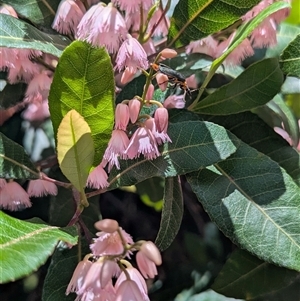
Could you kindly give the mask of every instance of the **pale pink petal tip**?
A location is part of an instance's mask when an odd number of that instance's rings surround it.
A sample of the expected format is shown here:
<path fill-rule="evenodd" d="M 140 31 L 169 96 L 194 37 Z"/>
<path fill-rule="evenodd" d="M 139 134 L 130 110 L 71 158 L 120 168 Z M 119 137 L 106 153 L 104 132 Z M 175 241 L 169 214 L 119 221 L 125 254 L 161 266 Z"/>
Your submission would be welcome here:
<path fill-rule="evenodd" d="M 76 267 L 76 268 L 73 273 L 73 275 L 69 283 L 66 291 L 66 295 L 67 295 L 71 292 L 75 292 L 77 293 L 81 288 L 85 277 L 92 264 L 93 263 L 87 260 L 82 260 L 84 261 L 80 261 Z"/>
<path fill-rule="evenodd" d="M 143 253 L 151 260 L 157 265 L 161 265 L 162 261 L 161 255 L 160 252 L 157 247 L 154 243 L 150 241 L 147 241 L 143 243 L 140 250 L 141 250 L 142 254 Z"/>
<path fill-rule="evenodd" d="M 23 208 L 31 207 L 31 203 L 29 199 L 29 195 L 26 192 L 18 183 L 13 181 L 14 182 L 9 182 L 0 189 L 0 208 L 6 209 L 11 211 L 15 211 L 25 209 Z"/>
<path fill-rule="evenodd" d="M 28 193 L 30 197 L 41 197 L 47 195 L 57 195 L 58 189 L 57 191 L 57 186 L 53 183 L 45 180 L 37 179 L 38 180 L 33 180 L 29 181 L 29 184 L 27 189 L 27 193 Z"/>
<path fill-rule="evenodd" d="M 101 189 L 109 186 L 109 184 L 107 180 L 108 178 L 108 176 L 106 172 L 102 166 L 100 164 L 90 172 L 90 173 L 87 180 L 87 186 L 90 188 L 97 189 Z"/>

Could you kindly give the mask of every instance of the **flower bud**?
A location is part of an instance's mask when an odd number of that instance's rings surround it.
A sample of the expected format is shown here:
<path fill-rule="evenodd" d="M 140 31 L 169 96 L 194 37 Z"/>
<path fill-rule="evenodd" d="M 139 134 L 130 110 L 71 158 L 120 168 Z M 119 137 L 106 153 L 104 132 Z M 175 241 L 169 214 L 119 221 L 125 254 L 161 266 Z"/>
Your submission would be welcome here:
<path fill-rule="evenodd" d="M 154 85 L 152 84 L 150 84 L 147 91 L 146 95 L 145 99 L 146 97 L 146 100 L 151 100 L 153 96 L 154 90 Z"/>
<path fill-rule="evenodd" d="M 115 115 L 115 129 L 120 129 L 125 131 L 129 121 L 129 110 L 128 105 L 121 103 L 117 105 Z"/>
<path fill-rule="evenodd" d="M 113 233 L 118 230 L 119 226 L 118 222 L 114 220 L 110 219 L 104 219 L 100 221 L 99 221 L 94 224 L 94 227 L 98 230 L 105 231 L 103 232 L 109 233 Z"/>
<path fill-rule="evenodd" d="M 154 243 L 150 241 L 147 241 L 143 243 L 140 249 L 140 251 L 158 266 L 159 265 L 161 265 L 162 261 L 161 255 L 160 252 Z"/>
<path fill-rule="evenodd" d="M 168 110 L 165 108 L 159 108 L 155 111 L 154 118 L 155 122 L 158 132 L 166 132 L 168 127 Z"/>
<path fill-rule="evenodd" d="M 131 71 L 133 70 L 128 67 L 126 67 L 122 75 L 121 80 L 121 84 L 125 85 L 126 84 L 131 81 L 134 77 L 136 73 L 137 72 Z"/>
<path fill-rule="evenodd" d="M 164 74 L 160 73 L 159 72 L 156 76 L 156 79 L 160 89 L 163 91 L 165 91 L 167 87 L 168 83 L 168 76 Z"/>
<path fill-rule="evenodd" d="M 162 50 L 161 53 L 161 57 L 164 59 L 169 58 L 173 58 L 177 56 L 177 52 L 175 50 L 168 48 L 166 48 Z"/>
<path fill-rule="evenodd" d="M 134 123 L 136 122 L 139 115 L 141 104 L 139 100 L 135 98 L 131 99 L 133 100 L 130 100 L 128 105 L 129 109 L 129 114 L 131 122 Z"/>

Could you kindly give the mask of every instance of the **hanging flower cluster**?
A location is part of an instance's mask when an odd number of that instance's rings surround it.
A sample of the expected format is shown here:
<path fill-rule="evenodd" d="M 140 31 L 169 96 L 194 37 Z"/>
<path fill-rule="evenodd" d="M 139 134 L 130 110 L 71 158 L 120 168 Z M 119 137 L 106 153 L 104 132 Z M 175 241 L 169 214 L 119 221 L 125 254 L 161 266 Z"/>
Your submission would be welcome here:
<path fill-rule="evenodd" d="M 162 261 L 160 253 L 155 244 L 150 241 L 140 241 L 134 242 L 129 234 L 122 229 L 115 220 L 108 219 L 104 219 L 95 224 L 96 229 L 100 230 L 101 232 L 96 233 L 97 237 L 90 246 L 91 254 L 86 255 L 83 260 L 79 262 L 74 272 L 66 291 L 67 295 L 72 292 L 77 294 L 76 301 L 94 301 L 99 300 L 116 301 L 114 300 L 123 301 L 132 300 L 141 301 L 145 301 L 149 300 L 146 282 L 144 278 L 154 278 L 157 274 L 157 266 L 161 265 Z M 136 261 L 138 269 L 134 268 L 130 262 L 124 258 L 129 258 L 136 250 Z"/>

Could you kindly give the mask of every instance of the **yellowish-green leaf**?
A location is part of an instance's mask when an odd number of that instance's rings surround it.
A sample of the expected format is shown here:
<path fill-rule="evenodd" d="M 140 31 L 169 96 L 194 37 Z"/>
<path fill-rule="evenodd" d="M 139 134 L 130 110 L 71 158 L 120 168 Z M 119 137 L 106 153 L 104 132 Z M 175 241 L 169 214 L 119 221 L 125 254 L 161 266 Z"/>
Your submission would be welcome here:
<path fill-rule="evenodd" d="M 71 110 L 64 117 L 58 129 L 57 140 L 57 145 L 58 159 L 62 172 L 75 187 L 80 191 L 85 187 L 85 186 L 89 171 L 92 165 L 94 156 L 94 147 L 90 128 L 82 116 L 75 110 Z"/>

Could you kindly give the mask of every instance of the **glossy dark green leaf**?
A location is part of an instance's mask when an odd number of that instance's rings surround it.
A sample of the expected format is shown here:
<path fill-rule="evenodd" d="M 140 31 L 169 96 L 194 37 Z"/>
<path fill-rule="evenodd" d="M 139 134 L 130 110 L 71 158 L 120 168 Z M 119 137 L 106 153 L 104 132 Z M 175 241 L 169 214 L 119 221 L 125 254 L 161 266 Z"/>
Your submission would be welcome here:
<path fill-rule="evenodd" d="M 226 116 L 206 116 L 209 121 L 214 122 L 225 127 L 228 130 L 244 142 L 258 150 L 260 152 L 268 156 L 286 170 L 289 175 L 293 178 L 296 183 L 300 186 L 300 154 L 292 147 L 260 118 L 249 112 Z"/>
<path fill-rule="evenodd" d="M 225 1 L 209 0 L 193 1 L 195 0 L 180 0 L 175 8 L 171 21 L 168 38 L 168 44 L 176 47 L 180 47 L 186 45 L 191 41 L 200 39 L 210 34 L 215 33 L 231 25 L 239 19 L 243 15 L 260 1 L 254 0 L 245 0 L 239 1 L 229 0 Z"/>
<path fill-rule="evenodd" d="M 9 139 L 4 135 L 0 132 L 0 178 L 15 179 L 34 179 L 39 178 L 39 173 L 34 165 L 26 153 L 23 147 Z"/>
<path fill-rule="evenodd" d="M 161 152 L 161 156 L 153 160 L 148 160 L 141 158 L 134 160 L 121 160 L 121 170 L 113 169 L 109 178 L 111 182 L 110 189 L 122 186 L 127 186 L 132 185 L 151 177 L 155 176 L 168 177 L 172 177 L 190 172 L 215 163 L 226 158 L 236 150 L 238 143 L 235 137 L 221 127 L 210 122 L 194 121 L 188 121 L 169 125 L 168 134 L 174 143 L 165 143 Z"/>
<path fill-rule="evenodd" d="M 56 249 L 51 259 L 51 261 L 45 280 L 43 288 L 42 301 L 55 301 L 59 300 L 70 301 L 74 301 L 76 295 L 73 293 L 67 296 L 65 294 L 67 286 L 71 279 L 74 271 L 78 262 L 78 247 L 76 246 L 71 249 L 59 250 L 61 249 Z M 62 266 L 64 267 L 62 270 Z"/>
<path fill-rule="evenodd" d="M 42 223 L 40 224 L 23 221 L 13 218 L 0 211 L 0 224 L 1 228 L 0 235 L 0 252 L 1 256 L 0 275 L 0 283 L 4 283 L 15 280 L 31 273 L 43 264 L 52 253 L 58 242 L 61 240 L 71 245 L 75 245 L 77 242 L 77 238 L 58 229 L 58 227 L 53 227 Z"/>
<path fill-rule="evenodd" d="M 5 0 L 4 3 L 11 5 L 15 9 L 19 16 L 26 19 L 31 21 L 34 24 L 40 27 L 46 27 L 50 28 L 54 18 L 58 6 L 61 0 L 32 0 L 24 5 L 24 0 Z"/>
<path fill-rule="evenodd" d="M 211 167 L 187 175 L 187 179 L 198 198 L 211 218 L 225 235 L 242 248 L 247 250 L 265 261 L 288 268 L 300 271 L 300 238 L 299 233 L 300 217 L 300 189 L 289 175 L 274 161 L 246 144 L 241 142 L 236 152 L 225 160 L 218 163 Z"/>
<path fill-rule="evenodd" d="M 239 76 L 228 84 L 222 87 L 199 102 L 192 110 L 198 113 L 217 115 L 222 115 L 233 114 L 249 110 L 265 104 L 269 101 L 278 93 L 283 82 L 283 75 L 279 67 L 278 61 L 276 58 L 272 58 L 257 62 L 249 67 Z"/>
<path fill-rule="evenodd" d="M 184 210 L 183 205 L 183 198 L 181 186 L 181 182 L 179 177 L 171 177 L 165 179 L 164 204 L 163 206 L 160 227 L 158 234 L 155 241 L 156 246 L 162 251 L 168 248 L 175 238 L 180 228 Z"/>
<path fill-rule="evenodd" d="M 223 267 L 212 287 L 218 293 L 234 298 L 239 298 L 247 300 L 248 296 L 251 296 L 251 300 L 283 300 L 275 298 L 282 290 L 288 287 L 300 277 L 298 272 L 290 270 L 264 262 L 245 251 L 241 250 L 237 250 L 232 254 Z"/>
<path fill-rule="evenodd" d="M 115 94 L 113 71 L 110 58 L 105 49 L 93 47 L 87 43 L 80 41 L 76 41 L 66 48 L 61 58 L 55 72 L 49 95 L 49 107 L 55 135 L 56 136 L 58 128 L 63 118 L 70 110 L 75 109 L 84 119 L 90 127 L 95 149 L 94 166 L 98 165 L 101 161 L 111 135 L 114 121 L 114 92 Z"/>
<path fill-rule="evenodd" d="M 59 57 L 61 54 L 63 49 L 70 43 L 69 39 L 61 35 L 47 34 L 39 30 L 33 26 L 23 21 L 8 15 L 0 14 L 0 46 L 3 47 L 15 48 L 26 49 L 33 49 L 43 51 L 43 52 L 52 54 Z"/>
<path fill-rule="evenodd" d="M 299 47 L 300 43 L 300 33 L 284 50 L 280 57 L 280 65 L 283 72 L 288 75 L 300 77 L 300 51 Z"/>

